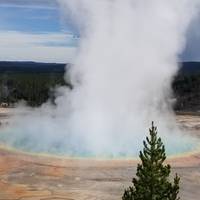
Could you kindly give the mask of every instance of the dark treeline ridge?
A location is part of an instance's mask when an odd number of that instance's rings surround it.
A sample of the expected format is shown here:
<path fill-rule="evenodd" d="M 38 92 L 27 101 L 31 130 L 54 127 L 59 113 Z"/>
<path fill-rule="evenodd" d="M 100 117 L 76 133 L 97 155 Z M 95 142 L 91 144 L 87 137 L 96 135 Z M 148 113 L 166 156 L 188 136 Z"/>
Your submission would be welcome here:
<path fill-rule="evenodd" d="M 0 64 L 0 103 L 7 103 L 10 105 L 12 105 L 20 100 L 25 100 L 28 105 L 35 107 L 39 106 L 50 98 L 53 103 L 54 101 L 54 94 L 53 89 L 57 86 L 61 86 L 65 85 L 70 88 L 72 88 L 69 82 L 64 80 L 64 72 L 69 69 L 70 65 L 68 64 L 45 63 L 25 62 L 5 62 L 1 61 Z M 180 68 L 179 72 L 175 78 L 172 85 L 176 99 L 177 99 L 176 103 L 174 107 L 176 111 L 200 111 L 200 62 L 185 62 L 180 64 Z"/>
<path fill-rule="evenodd" d="M 0 61 L 0 73 L 37 73 L 64 73 L 65 69 L 70 65 L 68 64 L 60 63 L 62 64 L 54 63 L 48 63 L 30 62 L 20 62 Z"/>
<path fill-rule="evenodd" d="M 177 111 L 195 112 L 200 111 L 200 62 L 185 62 L 180 64 L 180 68 L 179 72 L 176 77 L 175 77 L 172 85 L 175 97 L 177 98 L 176 103 L 174 109 Z"/>
<path fill-rule="evenodd" d="M 49 99 L 54 101 L 54 94 L 53 89 L 57 86 L 65 85 L 71 87 L 64 79 L 64 72 L 68 69 L 69 65 L 64 64 L 48 63 L 23 62 L 22 62 L 0 62 L 0 103 L 3 104 L 13 105 L 13 104 L 18 102 L 18 101 L 22 100 L 26 101 L 29 106 L 37 107 L 38 106 L 45 102 Z"/>

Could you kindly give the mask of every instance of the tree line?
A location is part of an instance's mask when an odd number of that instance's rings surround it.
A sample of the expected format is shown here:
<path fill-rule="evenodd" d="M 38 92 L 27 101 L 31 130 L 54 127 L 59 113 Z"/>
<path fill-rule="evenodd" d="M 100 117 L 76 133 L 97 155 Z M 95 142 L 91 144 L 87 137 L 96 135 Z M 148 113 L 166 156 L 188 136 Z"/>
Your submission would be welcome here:
<path fill-rule="evenodd" d="M 0 104 L 4 102 L 10 105 L 14 104 L 21 100 L 26 101 L 29 106 L 35 107 L 39 106 L 45 102 L 49 99 L 53 102 L 55 98 L 54 94 L 53 89 L 58 86 L 62 86 L 66 85 L 67 87 L 72 88 L 70 81 L 64 81 L 64 72 L 47 72 L 43 73 L 33 72 L 24 72 L 26 73 L 20 72 L 5 72 L 0 74 Z M 200 110 L 200 73 L 192 74 L 178 74 L 174 79 L 172 86 L 176 102 L 173 108 L 177 111 L 193 111 Z"/>
<path fill-rule="evenodd" d="M 18 102 L 18 101 L 23 100 L 30 106 L 35 107 L 39 106 L 45 102 L 49 99 L 53 102 L 54 98 L 54 94 L 53 89 L 57 86 L 65 85 L 69 87 L 71 87 L 64 79 L 64 75 L 61 73 L 2 73 L 4 74 L 0 74 L 0 103 L 5 102 L 11 105 Z"/>

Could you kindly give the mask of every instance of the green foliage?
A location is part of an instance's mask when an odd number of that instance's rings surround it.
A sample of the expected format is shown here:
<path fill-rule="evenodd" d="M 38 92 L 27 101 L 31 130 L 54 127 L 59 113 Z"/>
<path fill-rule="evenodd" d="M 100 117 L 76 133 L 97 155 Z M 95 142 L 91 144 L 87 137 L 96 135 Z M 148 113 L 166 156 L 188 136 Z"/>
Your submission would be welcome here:
<path fill-rule="evenodd" d="M 125 190 L 122 200 L 179 200 L 178 194 L 179 192 L 179 184 L 180 178 L 176 175 L 172 184 L 169 181 L 169 177 L 171 169 L 170 165 L 165 165 L 164 162 L 166 159 L 165 148 L 160 138 L 157 137 L 157 129 L 152 122 L 152 126 L 149 131 L 150 133 L 150 137 L 147 137 L 143 143 L 145 148 L 141 151 L 139 156 L 141 160 L 141 164 L 138 164 L 136 176 L 138 177 L 132 179 L 133 186 L 132 186 Z"/>
<path fill-rule="evenodd" d="M 26 101 L 28 105 L 33 106 L 33 107 L 38 106 L 50 99 L 53 101 L 55 97 L 52 89 L 53 89 L 57 86 L 61 86 L 66 85 L 70 87 L 71 87 L 70 84 L 67 84 L 64 79 L 64 74 L 62 73 L 12 73 L 6 72 L 8 73 L 0 74 L 0 103 L 5 102 L 11 104 L 15 103 L 21 100 L 22 100 Z"/>
<path fill-rule="evenodd" d="M 198 73 L 190 75 L 181 75 L 183 74 L 178 75 L 175 77 L 172 85 L 174 94 L 175 94 L 176 100 L 176 104 L 175 102 L 174 109 L 177 111 L 195 111 L 199 109 L 200 109 L 200 74 Z"/>

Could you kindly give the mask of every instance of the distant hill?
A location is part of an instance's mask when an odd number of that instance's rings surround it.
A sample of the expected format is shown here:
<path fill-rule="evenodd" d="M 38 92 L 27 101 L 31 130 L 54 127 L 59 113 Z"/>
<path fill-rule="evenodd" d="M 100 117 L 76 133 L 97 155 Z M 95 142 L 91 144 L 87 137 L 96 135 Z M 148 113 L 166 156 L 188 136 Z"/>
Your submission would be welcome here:
<path fill-rule="evenodd" d="M 4 61 L 0 61 L 0 73 L 64 73 L 65 69 L 69 66 L 69 64 L 65 64 L 49 63 L 28 62 L 16 62 Z"/>
<path fill-rule="evenodd" d="M 180 69 L 179 73 L 183 74 L 184 75 L 189 75 L 200 74 L 200 62 L 182 62 L 184 63 L 180 63 Z"/>
<path fill-rule="evenodd" d="M 10 61 L 0 61 L 0 73 L 6 73 L 10 72 L 17 73 L 17 72 L 22 73 L 26 73 L 30 72 L 31 73 L 64 73 L 65 69 L 69 67 L 71 65 L 69 64 L 65 64 L 49 63 L 29 62 L 22 62 L 18 61 L 14 62 Z M 196 73 L 200 73 L 200 62 L 182 62 L 184 63 L 180 63 L 180 73 L 185 75 L 186 74 L 192 75 L 192 74 Z"/>

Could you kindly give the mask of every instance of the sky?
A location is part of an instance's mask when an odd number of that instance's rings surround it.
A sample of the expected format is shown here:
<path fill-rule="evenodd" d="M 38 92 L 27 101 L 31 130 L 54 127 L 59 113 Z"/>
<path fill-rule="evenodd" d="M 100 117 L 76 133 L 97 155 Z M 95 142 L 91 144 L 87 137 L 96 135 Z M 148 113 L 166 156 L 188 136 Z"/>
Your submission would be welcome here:
<path fill-rule="evenodd" d="M 79 39 L 71 21 L 67 21 L 63 22 L 58 5 L 57 6 L 56 0 L 0 0 L 0 60 L 19 61 L 55 62 L 60 63 L 67 63 L 72 62 L 76 54 L 76 51 Z M 200 15 L 191 25 L 187 35 L 187 39 L 186 48 L 180 58 L 185 61 L 200 61 Z"/>
<path fill-rule="evenodd" d="M 0 60 L 12 60 L 28 61 L 51 62 L 63 63 L 72 62 L 76 52 L 76 48 L 78 43 L 77 35 L 73 29 L 71 22 L 67 22 L 63 23 L 63 21 L 59 11 L 59 8 L 55 0 L 0 0 Z"/>

